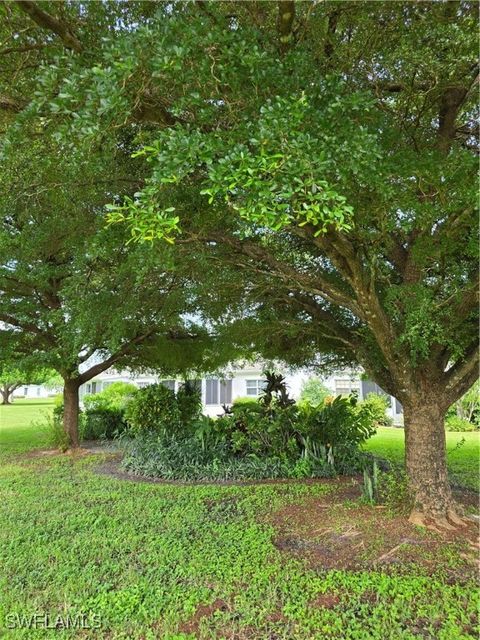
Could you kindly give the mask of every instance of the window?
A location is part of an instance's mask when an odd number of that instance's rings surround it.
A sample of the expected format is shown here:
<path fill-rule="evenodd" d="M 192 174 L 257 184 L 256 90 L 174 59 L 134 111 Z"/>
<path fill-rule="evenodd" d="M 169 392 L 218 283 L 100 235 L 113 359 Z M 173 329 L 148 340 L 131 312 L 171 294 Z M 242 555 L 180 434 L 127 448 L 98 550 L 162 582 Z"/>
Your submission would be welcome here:
<path fill-rule="evenodd" d="M 218 394 L 219 379 L 206 379 L 206 405 L 218 405 L 219 392 Z"/>
<path fill-rule="evenodd" d="M 358 393 L 360 386 L 358 381 L 353 381 L 349 379 L 345 378 L 346 379 L 335 379 L 335 395 L 349 395 L 352 393 Z"/>
<path fill-rule="evenodd" d="M 220 402 L 223 406 L 223 404 L 232 404 L 232 382 L 231 378 L 226 380 L 220 380 Z"/>
<path fill-rule="evenodd" d="M 160 383 L 161 384 L 172 391 L 175 391 L 175 380 L 169 379 L 171 380 L 161 380 Z"/>
<path fill-rule="evenodd" d="M 232 400 L 232 379 L 222 380 L 210 378 L 211 379 L 206 379 L 206 384 L 205 405 L 231 404 Z"/>
<path fill-rule="evenodd" d="M 266 386 L 266 381 L 257 379 L 255 380 L 246 380 L 246 395 L 252 397 L 259 397 Z"/>
<path fill-rule="evenodd" d="M 102 389 L 104 390 L 111 385 L 115 383 L 112 381 L 106 381 L 104 382 L 103 383 Z"/>

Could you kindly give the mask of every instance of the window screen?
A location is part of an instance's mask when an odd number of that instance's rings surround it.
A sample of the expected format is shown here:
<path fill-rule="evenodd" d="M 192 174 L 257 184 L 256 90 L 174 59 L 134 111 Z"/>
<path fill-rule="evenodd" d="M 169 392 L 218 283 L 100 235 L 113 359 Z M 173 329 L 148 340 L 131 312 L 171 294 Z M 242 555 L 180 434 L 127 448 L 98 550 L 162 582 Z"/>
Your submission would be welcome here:
<path fill-rule="evenodd" d="M 220 380 L 220 404 L 232 404 L 232 382 L 231 378 L 226 380 Z"/>
<path fill-rule="evenodd" d="M 218 379 L 206 379 L 206 399 L 205 401 L 207 405 L 215 405 L 219 404 L 218 389 Z"/>

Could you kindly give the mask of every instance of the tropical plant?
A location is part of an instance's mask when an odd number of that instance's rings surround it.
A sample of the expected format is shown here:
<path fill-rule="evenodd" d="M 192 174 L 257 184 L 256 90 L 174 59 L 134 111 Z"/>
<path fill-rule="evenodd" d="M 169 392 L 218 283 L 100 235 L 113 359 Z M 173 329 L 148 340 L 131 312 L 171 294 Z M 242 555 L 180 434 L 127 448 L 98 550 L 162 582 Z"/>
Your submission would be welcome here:
<path fill-rule="evenodd" d="M 379 469 L 378 464 L 376 460 L 374 460 L 371 467 L 365 466 L 363 474 L 363 495 L 366 500 L 371 503 L 375 502 L 378 496 Z"/>
<path fill-rule="evenodd" d="M 289 397 L 289 394 L 285 377 L 272 371 L 266 371 L 264 375 L 266 383 L 259 401 L 268 409 L 272 409 L 274 405 L 280 408 L 285 408 L 294 404 L 296 401 Z"/>

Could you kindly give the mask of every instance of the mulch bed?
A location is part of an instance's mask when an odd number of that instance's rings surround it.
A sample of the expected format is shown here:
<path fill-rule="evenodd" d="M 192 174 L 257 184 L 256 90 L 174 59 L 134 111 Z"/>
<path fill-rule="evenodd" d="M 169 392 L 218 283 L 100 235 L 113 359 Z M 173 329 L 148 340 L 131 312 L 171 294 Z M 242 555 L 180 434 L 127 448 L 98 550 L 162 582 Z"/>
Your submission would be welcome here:
<path fill-rule="evenodd" d="M 276 531 L 275 544 L 279 550 L 293 556 L 305 558 L 310 566 L 325 569 L 340 569 L 359 570 L 371 568 L 382 568 L 411 563 L 421 564 L 428 572 L 437 569 L 446 546 L 455 545 L 462 559 L 456 572 L 467 578 L 476 572 L 476 564 L 478 556 L 478 524 L 472 521 L 462 528 L 437 534 L 412 525 L 404 515 L 392 515 L 384 507 L 365 505 L 358 501 L 361 496 L 361 483 L 350 478 L 350 482 L 340 483 L 336 492 L 321 498 L 308 498 L 301 503 L 288 505 L 268 518 L 268 522 L 273 525 Z"/>

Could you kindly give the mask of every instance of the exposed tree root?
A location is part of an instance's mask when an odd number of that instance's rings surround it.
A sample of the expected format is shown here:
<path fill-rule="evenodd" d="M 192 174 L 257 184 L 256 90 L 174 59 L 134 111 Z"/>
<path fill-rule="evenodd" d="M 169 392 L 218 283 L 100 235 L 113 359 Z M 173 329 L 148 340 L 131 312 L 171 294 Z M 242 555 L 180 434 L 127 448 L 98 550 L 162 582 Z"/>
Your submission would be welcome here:
<path fill-rule="evenodd" d="M 426 527 L 427 525 L 424 514 L 423 513 L 419 511 L 413 510 L 410 515 L 408 520 L 413 524 L 413 525 Z"/>
<path fill-rule="evenodd" d="M 447 513 L 447 517 L 449 521 L 453 523 L 455 525 L 463 527 L 468 526 L 468 520 L 458 515 L 453 509 L 449 509 Z"/>
<path fill-rule="evenodd" d="M 421 526 L 433 531 L 440 533 L 443 533 L 447 531 L 455 531 L 460 527 L 466 527 L 469 523 L 467 519 L 460 516 L 452 509 L 448 509 L 446 516 L 430 516 L 418 510 L 413 510 L 410 515 L 409 522 L 417 526 Z"/>

